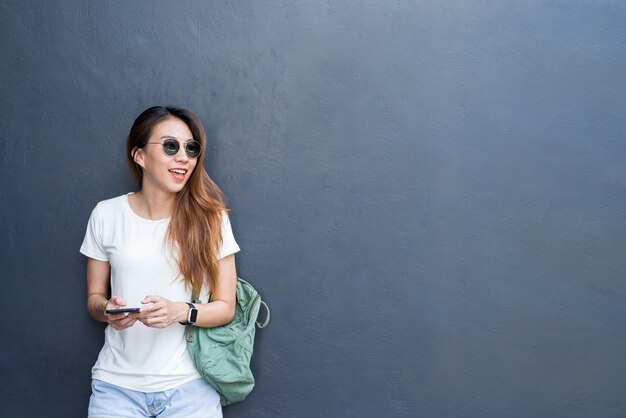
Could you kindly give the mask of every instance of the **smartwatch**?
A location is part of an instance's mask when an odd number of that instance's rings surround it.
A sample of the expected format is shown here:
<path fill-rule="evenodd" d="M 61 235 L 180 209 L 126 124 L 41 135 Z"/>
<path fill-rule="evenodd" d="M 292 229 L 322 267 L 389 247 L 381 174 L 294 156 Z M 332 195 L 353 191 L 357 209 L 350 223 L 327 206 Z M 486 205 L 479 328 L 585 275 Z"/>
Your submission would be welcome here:
<path fill-rule="evenodd" d="M 189 307 L 188 316 L 187 314 L 187 319 L 186 323 L 180 322 L 181 325 L 191 325 L 195 324 L 197 317 L 197 312 L 198 312 L 196 308 L 192 303 L 186 302 L 186 303 Z"/>

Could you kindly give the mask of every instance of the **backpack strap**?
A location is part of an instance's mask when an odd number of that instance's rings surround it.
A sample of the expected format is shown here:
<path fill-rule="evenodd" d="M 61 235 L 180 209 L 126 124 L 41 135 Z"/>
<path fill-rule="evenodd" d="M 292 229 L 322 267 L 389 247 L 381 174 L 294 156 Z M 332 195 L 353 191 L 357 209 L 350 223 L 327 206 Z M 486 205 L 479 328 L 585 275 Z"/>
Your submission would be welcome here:
<path fill-rule="evenodd" d="M 266 311 L 266 315 L 265 320 L 263 323 L 259 322 L 256 322 L 256 326 L 261 329 L 266 327 L 268 324 L 270 320 L 270 310 L 268 306 L 265 302 L 261 301 L 261 305 L 265 307 Z"/>

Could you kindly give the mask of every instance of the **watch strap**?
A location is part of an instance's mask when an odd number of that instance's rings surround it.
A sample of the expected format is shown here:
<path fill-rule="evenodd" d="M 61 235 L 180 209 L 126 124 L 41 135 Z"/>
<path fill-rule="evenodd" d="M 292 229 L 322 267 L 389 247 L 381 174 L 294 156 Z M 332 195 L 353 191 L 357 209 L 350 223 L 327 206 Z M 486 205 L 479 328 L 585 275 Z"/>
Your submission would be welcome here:
<path fill-rule="evenodd" d="M 185 302 L 188 306 L 189 308 L 187 316 L 187 321 L 185 322 L 180 322 L 181 325 L 192 325 L 196 322 L 197 316 L 197 308 L 193 304 L 189 302 Z"/>

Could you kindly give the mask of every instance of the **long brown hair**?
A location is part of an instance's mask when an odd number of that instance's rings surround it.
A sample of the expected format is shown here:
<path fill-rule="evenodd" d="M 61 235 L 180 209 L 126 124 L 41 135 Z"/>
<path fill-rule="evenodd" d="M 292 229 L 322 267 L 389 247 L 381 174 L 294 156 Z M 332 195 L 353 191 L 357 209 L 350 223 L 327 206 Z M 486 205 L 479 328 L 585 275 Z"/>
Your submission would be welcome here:
<path fill-rule="evenodd" d="M 175 107 L 154 106 L 147 109 L 136 119 L 128 135 L 126 155 L 131 172 L 138 182 L 141 189 L 143 178 L 143 170 L 134 160 L 133 155 L 136 150 L 145 147 L 155 125 L 169 118 L 178 118 L 188 126 L 194 139 L 202 144 L 201 154 L 197 158 L 197 164 L 184 188 L 177 194 L 167 234 L 167 240 L 173 252 L 178 255 L 178 266 L 185 283 L 195 294 L 199 294 L 203 283 L 207 283 L 211 289 L 215 288 L 217 277 L 217 257 L 222 241 L 221 230 L 222 216 L 227 210 L 223 193 L 208 175 L 203 165 L 206 146 L 206 135 L 203 127 L 194 113 L 189 110 Z"/>

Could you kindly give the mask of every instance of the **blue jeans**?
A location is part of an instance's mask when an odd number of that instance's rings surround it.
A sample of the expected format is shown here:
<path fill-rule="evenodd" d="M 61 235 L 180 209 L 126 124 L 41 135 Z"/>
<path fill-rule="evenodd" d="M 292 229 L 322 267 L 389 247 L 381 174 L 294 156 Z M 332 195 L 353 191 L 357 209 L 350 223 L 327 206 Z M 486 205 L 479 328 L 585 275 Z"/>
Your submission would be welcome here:
<path fill-rule="evenodd" d="M 127 389 L 94 379 L 92 383 L 92 393 L 89 404 L 88 418 L 146 418 L 150 417 L 167 418 L 177 417 L 194 418 L 222 418 L 222 413 L 219 395 L 212 386 L 202 379 L 197 379 L 170 390 L 159 392 L 141 392 Z"/>

